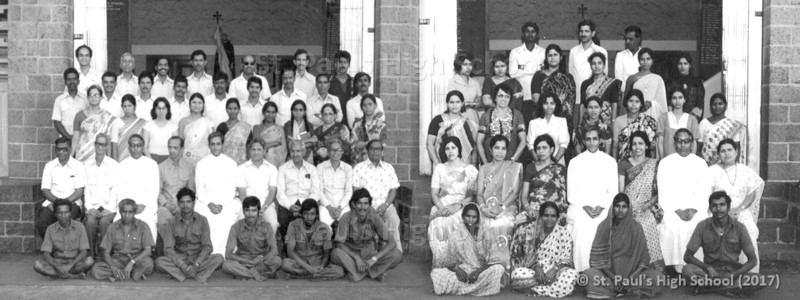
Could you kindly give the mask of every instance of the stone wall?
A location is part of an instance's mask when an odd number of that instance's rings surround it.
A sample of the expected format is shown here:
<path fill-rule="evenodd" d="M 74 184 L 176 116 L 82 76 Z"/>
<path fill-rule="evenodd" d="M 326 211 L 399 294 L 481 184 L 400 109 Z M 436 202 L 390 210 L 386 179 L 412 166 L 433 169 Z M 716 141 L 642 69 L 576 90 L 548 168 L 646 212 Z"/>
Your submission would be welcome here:
<path fill-rule="evenodd" d="M 36 251 L 35 247 L 36 243 L 34 235 L 34 199 L 42 199 L 42 195 L 37 182 L 20 182 L 13 185 L 6 185 L 0 186 L 0 253 L 9 253 L 32 252 Z"/>
<path fill-rule="evenodd" d="M 36 1 L 32 0 L 12 0 L 9 4 L 9 90 L 8 105 L 9 143 L 8 147 L 9 163 L 9 178 L 39 178 L 46 162 L 53 158 L 52 144 L 57 135 L 51 120 L 54 99 L 64 91 L 63 71 L 72 65 L 73 52 L 73 3 L 69 0 Z"/>

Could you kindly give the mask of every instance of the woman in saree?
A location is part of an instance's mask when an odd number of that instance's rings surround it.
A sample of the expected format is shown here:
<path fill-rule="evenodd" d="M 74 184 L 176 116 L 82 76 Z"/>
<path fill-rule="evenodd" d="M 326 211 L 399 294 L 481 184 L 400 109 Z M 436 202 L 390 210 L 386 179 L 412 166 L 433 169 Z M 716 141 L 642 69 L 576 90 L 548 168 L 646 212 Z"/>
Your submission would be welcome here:
<path fill-rule="evenodd" d="M 721 160 L 718 164 L 712 165 L 709 169 L 713 179 L 712 191 L 725 191 L 731 197 L 730 210 L 730 215 L 745 226 L 752 241 L 757 241 L 759 234 L 757 223 L 761 197 L 764 187 L 764 180 L 748 166 L 737 162 L 739 156 L 737 143 L 730 139 L 724 139 L 716 146 Z M 739 262 L 743 264 L 747 262 L 747 257 L 741 252 Z M 758 262 L 750 272 L 758 274 L 760 263 Z M 754 243 L 755 253 L 758 257 L 758 244 Z"/>
<path fill-rule="evenodd" d="M 683 111 L 695 117 L 697 122 L 701 122 L 705 106 L 705 89 L 703 81 L 698 77 L 691 75 L 691 71 L 692 61 L 691 56 L 686 53 L 680 53 L 678 61 L 678 75 L 666 85 L 667 91 L 671 90 L 680 89 L 684 91 L 685 103 L 683 107 Z"/>
<path fill-rule="evenodd" d="M 128 139 L 134 134 L 143 135 L 143 129 L 147 122 L 146 120 L 137 116 L 135 112 L 136 110 L 136 100 L 134 96 L 126 93 L 121 100 L 121 107 L 123 112 L 123 116 L 118 123 L 118 150 L 116 160 L 120 162 L 131 156 L 128 147 Z"/>
<path fill-rule="evenodd" d="M 481 216 L 478 206 L 474 203 L 469 203 L 464 206 L 460 214 L 460 219 L 454 227 L 447 242 L 448 246 L 447 256 L 451 258 L 447 264 L 434 268 L 431 273 L 431 277 L 434 287 L 435 294 L 440 295 L 448 294 L 453 295 L 488 296 L 498 294 L 503 286 L 502 280 L 505 270 L 501 264 L 493 263 L 488 256 L 490 250 L 484 242 L 485 229 L 481 224 Z"/>
<path fill-rule="evenodd" d="M 628 77 L 625 90 L 638 89 L 644 94 L 643 103 L 643 108 L 640 110 L 655 119 L 667 111 L 666 91 L 663 79 L 658 75 L 650 71 L 654 61 L 653 52 L 650 48 L 642 48 L 638 53 L 638 58 L 640 65 L 640 71 Z"/>
<path fill-rule="evenodd" d="M 711 117 L 701 121 L 698 127 L 698 151 L 703 159 L 704 158 L 709 165 L 715 164 L 719 162 L 719 155 L 717 152 L 717 145 L 724 139 L 729 138 L 733 140 L 737 146 L 737 149 L 741 149 L 740 144 L 741 136 L 744 132 L 745 125 L 738 121 L 726 117 L 725 114 L 727 107 L 727 100 L 725 96 L 719 92 L 711 96 L 710 103 Z"/>
<path fill-rule="evenodd" d="M 482 88 L 482 103 L 484 108 L 494 107 L 494 104 L 492 100 L 492 94 L 496 86 L 511 79 L 508 75 L 508 57 L 504 54 L 500 53 L 492 57 L 492 65 L 493 75 L 488 79 L 490 80 L 485 79 Z"/>
<path fill-rule="evenodd" d="M 630 156 L 630 148 L 628 145 L 632 134 L 637 131 L 642 131 L 647 134 L 650 143 L 648 149 L 653 158 L 659 158 L 655 145 L 657 134 L 657 124 L 654 118 L 641 112 L 644 97 L 641 91 L 637 89 L 627 91 L 623 104 L 627 113 L 616 118 L 613 125 L 613 132 L 612 155 L 618 161 L 626 158 Z"/>
<path fill-rule="evenodd" d="M 548 92 L 556 95 L 562 100 L 561 111 L 559 115 L 567 120 L 568 129 L 570 136 L 573 132 L 574 128 L 578 123 L 579 112 L 577 111 L 576 100 L 576 89 L 575 82 L 571 74 L 565 72 L 561 47 L 555 44 L 549 44 L 545 51 L 546 56 L 544 64 L 546 67 L 534 74 L 531 84 L 531 91 L 534 103 L 538 103 L 539 97 Z"/>
<path fill-rule="evenodd" d="M 247 161 L 247 141 L 252 131 L 252 126 L 245 121 L 237 120 L 240 113 L 240 104 L 237 98 L 229 98 L 226 103 L 226 109 L 229 119 L 225 122 L 220 123 L 217 127 L 216 131 L 222 133 L 224 137 L 223 148 L 223 153 L 235 161 L 239 165 Z"/>
<path fill-rule="evenodd" d="M 315 151 L 315 147 L 318 141 L 317 137 L 313 134 L 314 128 L 312 124 L 308 120 L 306 115 L 307 107 L 303 100 L 295 100 L 291 106 L 291 115 L 290 120 L 285 123 L 283 128 L 287 144 L 289 144 L 289 140 L 296 139 L 302 141 L 305 147 L 306 152 L 304 156 L 304 160 L 313 164 L 313 158 Z"/>
<path fill-rule="evenodd" d="M 493 160 L 480 168 L 477 184 L 477 202 L 480 206 L 486 234 L 484 241 L 492 246 L 489 255 L 489 263 L 499 263 L 506 267 L 510 267 L 510 259 L 509 246 L 516 213 L 517 203 L 522 175 L 522 164 L 506 159 L 507 146 L 510 142 L 504 135 L 495 135 L 490 142 Z"/>
<path fill-rule="evenodd" d="M 553 155 L 553 159 L 562 164 L 565 164 L 564 156 L 571 140 L 566 119 L 560 116 L 562 102 L 556 95 L 546 91 L 539 99 L 537 105 L 540 111 L 543 112 L 540 117 L 535 118 L 529 123 L 527 135 L 527 140 L 531 142 L 541 135 L 548 135 L 555 141 L 555 147 Z M 535 144 L 531 143 L 527 146 L 536 162 L 538 158 L 535 152 Z"/>
<path fill-rule="evenodd" d="M 367 94 L 362 97 L 360 107 L 364 114 L 363 118 L 359 119 L 357 118 L 352 129 L 352 142 L 353 156 L 352 161 L 354 165 L 367 159 L 367 151 L 366 147 L 368 142 L 375 139 L 380 140 L 383 145 L 387 139 L 386 124 L 382 111 L 377 110 L 377 101 L 375 96 L 371 94 Z"/>
<path fill-rule="evenodd" d="M 478 80 L 470 78 L 473 67 L 474 56 L 467 54 L 458 54 L 454 61 L 454 75 L 448 83 L 447 88 L 448 91 L 456 90 L 461 92 L 463 96 L 465 109 L 464 116 L 475 123 L 479 122 L 478 115 L 478 111 L 482 106 L 482 99 L 481 86 Z"/>
<path fill-rule="evenodd" d="M 463 114 L 465 111 L 463 94 L 460 91 L 454 90 L 448 93 L 446 97 L 447 101 L 447 110 L 443 113 L 433 118 L 428 128 L 428 135 L 426 143 L 426 147 L 428 155 L 434 166 L 447 161 L 447 157 L 442 146 L 443 138 L 450 137 L 457 137 L 460 141 L 462 153 L 459 154 L 459 158 L 466 163 L 473 165 L 477 165 L 477 151 L 474 151 L 477 137 L 477 124 L 466 118 Z"/>
<path fill-rule="evenodd" d="M 462 151 L 461 141 L 456 137 L 450 136 L 444 138 L 443 145 L 447 160 L 445 163 L 439 164 L 434 168 L 431 180 L 431 194 L 433 205 L 430 215 L 430 223 L 428 227 L 429 242 L 433 256 L 433 268 L 445 267 L 449 262 L 448 240 L 452 238 L 452 234 L 461 224 L 460 214 L 463 207 L 468 204 L 474 202 L 478 170 L 472 165 L 468 164 L 461 159 Z"/>
<path fill-rule="evenodd" d="M 519 111 L 509 107 L 509 103 L 513 94 L 511 88 L 504 84 L 500 84 L 495 89 L 493 93 L 494 108 L 489 108 L 481 117 L 478 127 L 477 143 L 478 153 L 482 163 L 486 164 L 492 161 L 494 155 L 490 152 L 491 146 L 490 140 L 495 136 L 500 135 L 504 136 L 506 140 L 504 160 L 517 161 L 524 162 L 528 160 L 527 155 L 523 157 L 527 145 L 526 136 L 526 130 L 522 115 Z"/>
<path fill-rule="evenodd" d="M 518 291 L 544 297 L 560 298 L 569 295 L 573 292 L 579 273 L 572 267 L 572 238 L 570 232 L 563 224 L 559 224 L 559 220 L 563 220 L 558 204 L 550 201 L 544 201 L 535 213 L 538 214 L 535 229 L 523 242 L 528 249 L 524 254 L 524 263 L 514 266 L 511 277 L 511 287 Z M 516 239 L 512 245 L 517 243 Z"/>
<path fill-rule="evenodd" d="M 76 114 L 73 124 L 73 130 L 72 149 L 74 157 L 82 162 L 95 158 L 95 139 L 99 133 L 103 133 L 112 138 L 106 155 L 113 157 L 117 150 L 118 134 L 118 129 L 117 118 L 107 111 L 99 107 L 103 97 L 103 91 L 101 87 L 97 85 L 92 85 L 87 90 L 88 107 Z"/>
<path fill-rule="evenodd" d="M 261 138 L 266 142 L 265 149 L 266 153 L 265 158 L 268 162 L 278 168 L 286 162 L 287 156 L 287 143 L 284 137 L 284 130 L 282 126 L 275 123 L 278 112 L 278 108 L 275 102 L 270 101 L 265 103 L 262 109 L 262 114 L 264 117 L 262 124 L 254 126 L 252 133 L 252 138 Z"/>
<path fill-rule="evenodd" d="M 317 138 L 318 142 L 315 157 L 315 165 L 327 160 L 328 160 L 329 154 L 327 147 L 328 140 L 340 140 L 343 153 L 341 157 L 344 162 L 350 164 L 351 154 L 350 139 L 350 130 L 344 123 L 336 122 L 336 118 L 338 111 L 336 107 L 330 103 L 325 103 L 321 109 L 321 117 L 323 124 L 314 129 L 314 134 Z"/>
<path fill-rule="evenodd" d="M 559 211 L 566 212 L 569 205 L 566 193 L 566 167 L 555 161 L 553 154 L 555 147 L 555 143 L 549 135 L 545 134 L 537 137 L 533 144 L 537 158 L 536 162 L 528 165 L 525 171 L 520 195 L 521 211 L 517 214 L 513 231 L 513 239 L 511 249 L 511 258 L 512 266 L 531 267 L 529 254 L 532 250 L 529 243 L 533 241 L 538 229 L 539 207 L 546 202 L 553 202 L 559 206 Z M 566 225 L 565 217 L 560 217 L 559 222 L 561 226 Z"/>
<path fill-rule="evenodd" d="M 615 196 L 607 217 L 599 225 L 593 242 L 590 259 L 591 268 L 584 271 L 584 275 L 590 278 L 586 287 L 586 297 L 593 299 L 608 299 L 622 296 L 635 298 L 654 297 L 659 293 L 658 276 L 661 276 L 661 272 L 648 268 L 650 260 L 645 235 L 641 226 L 633 217 L 628 196 L 622 192 Z"/>
<path fill-rule="evenodd" d="M 583 109 L 585 113 L 579 126 L 577 126 L 572 138 L 572 142 L 576 156 L 583 152 L 586 148 L 583 137 L 585 132 L 590 128 L 592 128 L 598 131 L 599 139 L 599 150 L 611 156 L 612 144 L 612 129 L 611 125 L 604 122 L 601 116 L 605 115 L 603 107 L 605 106 L 604 102 L 597 96 L 591 96 L 582 102 Z"/>
<path fill-rule="evenodd" d="M 606 58 L 604 54 L 599 52 L 595 52 L 589 56 L 588 60 L 590 64 L 592 72 L 592 77 L 584 81 L 581 85 L 580 91 L 581 95 L 580 100 L 580 116 L 581 126 L 586 119 L 588 107 L 587 102 L 589 97 L 598 97 L 601 110 L 600 117 L 602 124 L 597 124 L 608 134 L 613 122 L 617 115 L 618 104 L 621 100 L 622 95 L 620 90 L 622 83 L 620 80 L 607 76 L 604 72 L 606 64 Z M 601 140 L 604 140 L 604 133 L 599 131 Z M 606 135 L 610 140 L 610 134 Z M 604 150 L 602 144 L 600 150 Z"/>
<path fill-rule="evenodd" d="M 172 116 L 170 103 L 165 97 L 159 97 L 153 102 L 153 106 L 150 112 L 152 120 L 147 122 L 144 128 L 144 134 L 143 136 L 145 144 L 144 154 L 150 157 L 159 164 L 169 157 L 168 145 L 168 141 L 172 136 L 177 135 L 178 127 L 178 123 L 170 120 Z"/>
<path fill-rule="evenodd" d="M 194 165 L 210 153 L 208 145 L 208 136 L 215 131 L 215 123 L 208 117 L 204 116 L 205 101 L 203 96 L 199 93 L 193 93 L 189 99 L 190 115 L 179 121 L 179 136 L 184 139 L 184 143 L 183 156 Z"/>
<path fill-rule="evenodd" d="M 658 161 L 652 158 L 648 158 L 647 153 L 650 143 L 645 133 L 641 131 L 632 133 L 630 145 L 631 156 L 618 162 L 619 190 L 624 192 L 629 198 L 633 217 L 641 226 L 644 231 L 650 260 L 650 267 L 663 272 L 665 266 L 660 243 L 661 239 L 658 224 L 663 215 L 663 211 L 658 204 L 656 176 Z"/>
<path fill-rule="evenodd" d="M 685 112 L 683 108 L 685 103 L 685 90 L 679 89 L 674 90 L 670 90 L 669 95 L 671 106 L 671 111 L 663 113 L 657 120 L 657 134 L 658 138 L 657 147 L 661 157 L 666 157 L 675 152 L 673 137 L 678 129 L 685 128 L 689 130 L 693 136 L 698 136 L 698 125 L 697 121 L 693 116 Z"/>

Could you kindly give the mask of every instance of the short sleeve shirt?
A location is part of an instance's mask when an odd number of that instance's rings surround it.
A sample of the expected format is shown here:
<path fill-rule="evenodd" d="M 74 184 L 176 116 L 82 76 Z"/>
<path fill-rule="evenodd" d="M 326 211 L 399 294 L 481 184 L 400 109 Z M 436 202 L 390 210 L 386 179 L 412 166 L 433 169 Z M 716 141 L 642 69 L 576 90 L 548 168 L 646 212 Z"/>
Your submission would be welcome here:
<path fill-rule="evenodd" d="M 270 224 L 259 217 L 255 226 L 248 226 L 243 218 L 230 227 L 226 248 L 226 253 L 235 251 L 236 254 L 241 255 L 254 256 L 267 254 L 270 250 L 269 245 L 275 242 L 275 238 Z"/>
<path fill-rule="evenodd" d="M 295 252 L 300 256 L 304 258 L 316 256 L 322 256 L 324 252 L 332 249 L 332 232 L 329 226 L 318 220 L 307 230 L 302 219 L 296 219 L 289 224 L 287 231 L 286 240 L 286 245 L 295 245 Z"/>
<path fill-rule="evenodd" d="M 366 188 L 369 192 L 373 199 L 372 206 L 376 208 L 386 202 L 390 190 L 398 188 L 400 185 L 394 169 L 391 164 L 381 161 L 378 166 L 367 160 L 356 165 L 353 169 L 353 187 L 359 187 Z"/>
<path fill-rule="evenodd" d="M 69 158 L 67 164 L 63 165 L 59 163 L 58 158 L 47 163 L 43 171 L 41 189 L 48 189 L 58 198 L 67 198 L 79 188 L 84 188 L 86 184 L 86 174 L 84 165 L 74 158 Z"/>
<path fill-rule="evenodd" d="M 122 219 L 110 224 L 100 246 L 103 249 L 111 249 L 112 255 L 117 254 L 129 254 L 134 255 L 139 253 L 147 247 L 151 247 L 155 245 L 149 226 L 145 223 L 135 218 L 132 223 L 131 231 L 129 235 L 124 234 Z"/>
<path fill-rule="evenodd" d="M 72 259 L 76 257 L 80 251 L 89 249 L 88 237 L 84 227 L 81 223 L 71 219 L 69 226 L 64 228 L 57 222 L 49 226 L 46 231 L 41 248 L 41 252 L 50 252 L 54 258 L 68 259 Z"/>
<path fill-rule="evenodd" d="M 335 239 L 336 243 L 342 243 L 351 250 L 360 252 L 363 258 L 370 256 L 377 252 L 377 243 L 379 239 L 386 240 L 390 238 L 383 221 L 374 211 L 369 212 L 363 223 L 359 222 L 354 210 L 346 213 L 340 218 Z"/>
<path fill-rule="evenodd" d="M 728 227 L 724 231 L 722 235 L 718 234 L 713 223 L 713 218 L 708 218 L 698 223 L 693 233 L 687 246 L 687 250 L 696 251 L 702 246 L 704 257 L 704 263 L 712 265 L 723 265 L 738 264 L 740 255 L 744 250 L 744 253 L 754 253 L 755 249 L 745 226 L 741 223 L 731 218 Z"/>

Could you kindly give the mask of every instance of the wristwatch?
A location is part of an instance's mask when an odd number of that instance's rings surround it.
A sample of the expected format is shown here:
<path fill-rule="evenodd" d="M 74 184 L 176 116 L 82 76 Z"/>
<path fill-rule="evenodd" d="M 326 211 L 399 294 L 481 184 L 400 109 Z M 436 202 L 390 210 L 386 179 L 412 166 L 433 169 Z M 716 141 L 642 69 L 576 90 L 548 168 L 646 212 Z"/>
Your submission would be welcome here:
<path fill-rule="evenodd" d="M 374 256 L 369 259 L 376 262 L 377 262 L 378 258 L 377 260 L 377 257 Z"/>
<path fill-rule="evenodd" d="M 129 263 L 134 264 L 136 263 L 135 260 L 131 259 L 129 262 Z"/>

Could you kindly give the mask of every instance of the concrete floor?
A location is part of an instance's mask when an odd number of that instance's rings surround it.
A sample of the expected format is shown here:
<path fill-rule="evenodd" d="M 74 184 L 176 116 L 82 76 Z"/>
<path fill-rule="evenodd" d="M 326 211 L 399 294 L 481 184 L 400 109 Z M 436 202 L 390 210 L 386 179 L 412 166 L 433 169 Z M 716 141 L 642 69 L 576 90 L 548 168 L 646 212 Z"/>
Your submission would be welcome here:
<path fill-rule="evenodd" d="M 206 285 L 191 280 L 183 283 L 168 279 L 166 275 L 156 273 L 143 282 L 100 282 L 91 278 L 84 280 L 59 280 L 46 278 L 34 272 L 32 268 L 33 262 L 39 256 L 8 254 L 0 257 L 0 299 L 168 299 L 172 300 L 185 299 L 322 299 L 423 299 L 427 298 L 448 299 L 457 297 L 441 297 L 433 294 L 430 278 L 430 261 L 408 257 L 395 269 L 390 271 L 386 281 L 381 283 L 366 279 L 361 282 L 353 283 L 345 279 L 330 281 L 289 280 L 279 279 L 260 282 L 235 280 L 219 271 L 215 272 Z M 780 275 L 781 284 L 779 288 L 768 288 L 757 292 L 755 299 L 795 299 L 800 292 L 800 274 L 792 273 Z M 683 287 L 676 289 L 665 289 L 660 299 L 676 299 L 688 297 L 699 299 L 727 299 L 720 296 L 708 295 L 692 297 L 690 288 Z M 500 295 L 489 298 L 498 299 L 525 299 L 525 295 L 509 290 L 503 290 Z M 578 288 L 569 299 L 583 299 L 583 288 Z"/>

